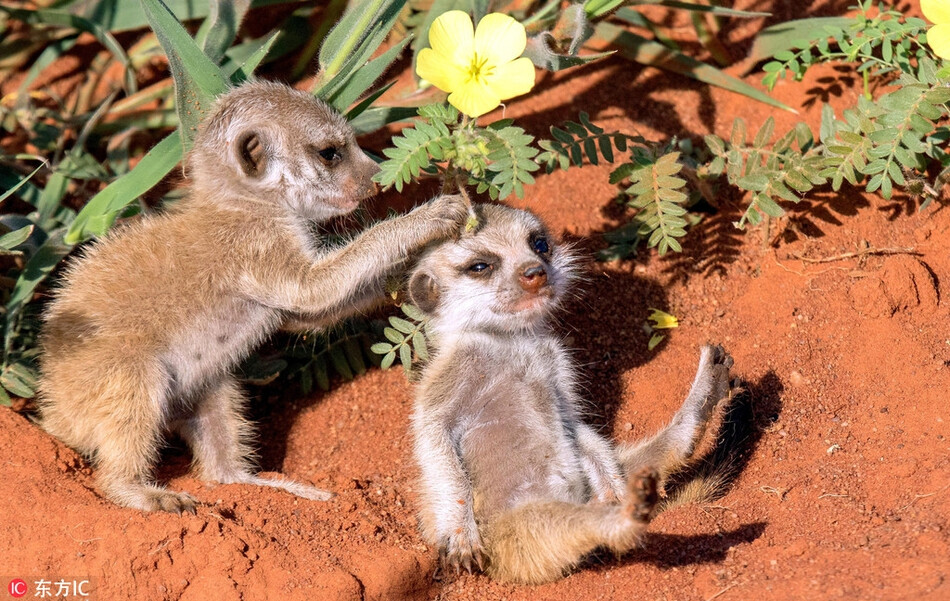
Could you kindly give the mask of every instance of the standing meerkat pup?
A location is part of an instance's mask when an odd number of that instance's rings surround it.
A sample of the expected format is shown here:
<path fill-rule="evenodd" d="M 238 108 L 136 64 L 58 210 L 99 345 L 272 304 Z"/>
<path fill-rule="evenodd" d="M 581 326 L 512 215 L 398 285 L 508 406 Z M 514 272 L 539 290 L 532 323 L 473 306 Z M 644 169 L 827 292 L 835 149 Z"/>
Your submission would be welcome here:
<path fill-rule="evenodd" d="M 187 164 L 193 181 L 189 195 L 165 212 L 124 227 L 92 246 L 66 270 L 62 285 L 46 311 L 43 331 L 39 406 L 43 428 L 93 460 L 99 487 L 114 503 L 143 510 L 195 511 L 193 497 L 155 485 L 150 474 L 166 433 L 178 432 L 191 448 L 198 476 L 203 480 L 273 486 L 310 499 L 327 500 L 332 494 L 292 481 L 267 479 L 254 475 L 249 461 L 251 429 L 244 417 L 245 398 L 231 370 L 272 332 L 286 325 L 326 325 L 367 308 L 383 297 L 384 279 L 427 243 L 455 235 L 467 217 L 467 204 L 459 197 L 441 197 L 405 215 L 377 224 L 344 245 L 334 248 L 314 234 L 316 224 L 350 212 L 376 189 L 370 179 L 379 169 L 356 144 L 353 130 L 341 116 L 312 96 L 277 83 L 247 83 L 221 96 L 200 128 Z"/>
<path fill-rule="evenodd" d="M 536 584 L 558 579 L 598 547 L 622 553 L 636 547 L 651 517 L 659 510 L 657 490 L 668 475 L 687 465 L 715 407 L 730 394 L 730 357 L 719 347 L 707 346 L 702 350 L 698 372 L 687 399 L 668 427 L 638 444 L 615 447 L 581 420 L 581 400 L 576 391 L 576 367 L 548 320 L 568 291 L 575 273 L 573 256 L 552 241 L 539 220 L 531 213 L 495 205 L 480 205 L 480 230 L 427 250 L 409 279 L 410 298 L 428 315 L 432 358 L 422 371 L 412 419 L 416 459 L 421 470 L 421 527 L 425 540 L 436 546 L 446 567 L 484 568 L 491 577 L 504 581 Z"/>

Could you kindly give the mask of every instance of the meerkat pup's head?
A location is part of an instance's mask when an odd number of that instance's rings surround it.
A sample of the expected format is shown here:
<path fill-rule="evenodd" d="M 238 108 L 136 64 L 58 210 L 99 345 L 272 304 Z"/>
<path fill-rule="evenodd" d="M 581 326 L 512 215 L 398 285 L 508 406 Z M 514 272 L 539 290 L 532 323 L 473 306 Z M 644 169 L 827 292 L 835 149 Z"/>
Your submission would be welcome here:
<path fill-rule="evenodd" d="M 353 211 L 360 201 L 376 191 L 371 179 L 380 169 L 357 145 L 353 129 L 340 114 L 308 93 L 281 84 L 266 82 L 251 82 L 229 91 L 217 100 L 209 116 L 200 126 L 188 162 L 197 192 L 211 198 L 231 202 L 243 201 L 274 203 L 300 217 L 321 221 Z"/>
<path fill-rule="evenodd" d="M 431 324 L 438 331 L 486 330 L 512 332 L 529 330 L 544 323 L 566 296 L 576 271 L 576 259 L 569 249 L 552 238 L 541 221 L 532 213 L 499 205 L 482 204 L 474 206 L 480 222 L 475 232 L 463 234 L 458 240 L 444 242 L 428 250 L 412 271 L 409 280 L 409 295 L 412 302 L 431 317 Z"/>

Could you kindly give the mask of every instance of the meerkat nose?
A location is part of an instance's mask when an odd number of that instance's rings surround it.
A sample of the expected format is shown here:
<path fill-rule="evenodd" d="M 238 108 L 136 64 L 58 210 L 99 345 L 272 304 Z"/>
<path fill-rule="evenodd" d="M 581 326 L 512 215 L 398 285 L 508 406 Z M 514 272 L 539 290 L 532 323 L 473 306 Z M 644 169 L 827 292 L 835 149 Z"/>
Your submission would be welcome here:
<path fill-rule="evenodd" d="M 537 293 L 547 282 L 547 277 L 546 272 L 543 266 L 539 264 L 534 264 L 527 267 L 519 277 L 519 284 L 523 290 L 532 293 Z"/>

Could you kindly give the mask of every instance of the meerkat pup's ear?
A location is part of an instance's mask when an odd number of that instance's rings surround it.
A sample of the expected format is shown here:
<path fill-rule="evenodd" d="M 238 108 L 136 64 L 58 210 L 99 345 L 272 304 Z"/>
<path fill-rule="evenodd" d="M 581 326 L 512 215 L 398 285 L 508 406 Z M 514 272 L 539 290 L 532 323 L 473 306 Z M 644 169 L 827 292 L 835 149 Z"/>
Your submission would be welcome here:
<path fill-rule="evenodd" d="M 265 141 L 260 133 L 252 130 L 241 134 L 235 147 L 236 159 L 242 171 L 248 176 L 254 178 L 260 177 L 266 171 L 267 165 L 268 155 Z"/>
<path fill-rule="evenodd" d="M 411 302 L 422 311 L 429 314 L 433 313 L 438 305 L 439 301 L 440 293 L 438 285 L 435 280 L 429 272 L 423 269 L 414 272 L 410 278 L 408 286 L 408 292 Z"/>

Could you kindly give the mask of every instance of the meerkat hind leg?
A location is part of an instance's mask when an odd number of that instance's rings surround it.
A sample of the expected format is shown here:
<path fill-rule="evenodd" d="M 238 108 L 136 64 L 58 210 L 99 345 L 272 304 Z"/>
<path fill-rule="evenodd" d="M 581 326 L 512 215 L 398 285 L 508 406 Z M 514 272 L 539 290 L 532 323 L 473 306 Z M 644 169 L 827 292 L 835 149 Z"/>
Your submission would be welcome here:
<path fill-rule="evenodd" d="M 252 466 L 248 458 L 252 453 L 248 441 L 251 436 L 250 426 L 244 417 L 245 398 L 238 384 L 230 377 L 226 377 L 196 405 L 194 415 L 180 423 L 177 429 L 191 449 L 194 456 L 194 465 L 200 478 L 224 484 L 239 483 L 266 486 L 281 489 L 300 497 L 312 500 L 327 500 L 333 497 L 332 493 L 304 484 L 281 478 L 265 478 L 252 473 Z"/>
<path fill-rule="evenodd" d="M 539 584 L 556 580 L 575 567 L 589 554 L 599 548 L 607 548 L 619 555 L 637 547 L 649 522 L 658 499 L 656 471 L 645 468 L 630 478 L 623 503 L 590 503 L 581 505 L 563 502 L 542 502 L 523 505 L 496 517 L 485 527 L 484 538 L 489 557 L 488 574 L 497 580 L 529 584 Z"/>
<path fill-rule="evenodd" d="M 731 391 L 730 371 L 734 361 L 721 346 L 706 345 L 702 350 L 698 369 L 689 394 L 669 425 L 653 436 L 633 445 L 619 445 L 618 451 L 624 471 L 629 474 L 645 466 L 655 467 L 659 471 L 661 479 L 682 466 L 691 458 L 697 444 L 704 434 L 713 411 L 720 401 L 729 398 Z"/>
<path fill-rule="evenodd" d="M 124 383 L 120 382 L 114 389 L 133 391 L 132 398 L 112 402 L 114 405 L 129 408 L 130 413 L 121 421 L 103 421 L 97 430 L 99 439 L 95 454 L 96 475 L 98 483 L 108 498 L 120 505 L 146 511 L 161 510 L 180 514 L 184 511 L 195 513 L 196 500 L 186 493 L 172 491 L 151 482 L 151 472 L 158 454 L 161 415 L 157 409 L 158 403 L 142 402 L 142 395 L 154 394 L 161 386 L 134 386 L 136 378 L 131 378 Z"/>

